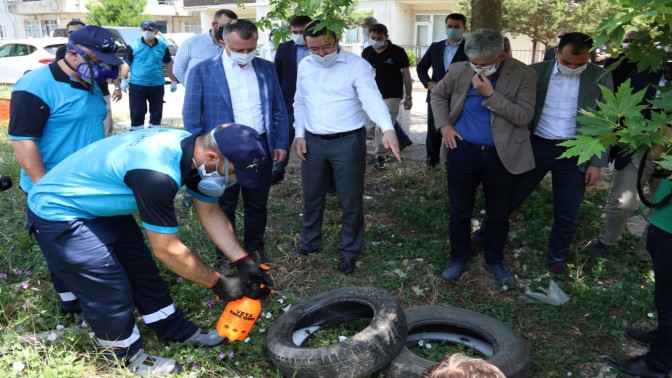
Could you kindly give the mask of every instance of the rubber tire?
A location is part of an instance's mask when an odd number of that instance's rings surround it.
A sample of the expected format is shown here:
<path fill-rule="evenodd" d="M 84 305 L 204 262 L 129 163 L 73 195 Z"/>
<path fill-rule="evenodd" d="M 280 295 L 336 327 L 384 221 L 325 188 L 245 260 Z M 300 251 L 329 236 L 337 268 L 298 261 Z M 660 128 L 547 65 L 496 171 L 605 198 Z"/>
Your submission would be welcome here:
<path fill-rule="evenodd" d="M 293 307 L 280 317 L 269 330 L 266 341 L 270 357 L 273 363 L 285 377 L 334 377 L 365 377 L 387 365 L 399 352 L 404 346 L 407 334 L 407 325 L 402 307 L 385 290 L 369 287 L 351 287 L 335 289 L 305 300 Z M 370 324 L 364 329 L 347 340 L 321 348 L 303 348 L 292 341 L 293 332 L 309 326 L 326 327 L 350 321 L 371 318 Z"/>
<path fill-rule="evenodd" d="M 493 347 L 493 354 L 486 360 L 501 369 L 507 378 L 524 378 L 528 376 L 530 364 L 530 350 L 526 340 L 505 324 L 495 319 L 473 311 L 451 307 L 428 306 L 407 308 L 403 311 L 407 320 L 409 336 L 425 331 L 445 329 L 456 329 L 465 334 L 470 334 L 485 341 Z M 431 361 L 423 358 L 411 352 L 405 345 L 398 356 L 387 366 L 379 372 L 386 378 L 398 378 L 419 377 L 424 370 L 440 361 Z"/>

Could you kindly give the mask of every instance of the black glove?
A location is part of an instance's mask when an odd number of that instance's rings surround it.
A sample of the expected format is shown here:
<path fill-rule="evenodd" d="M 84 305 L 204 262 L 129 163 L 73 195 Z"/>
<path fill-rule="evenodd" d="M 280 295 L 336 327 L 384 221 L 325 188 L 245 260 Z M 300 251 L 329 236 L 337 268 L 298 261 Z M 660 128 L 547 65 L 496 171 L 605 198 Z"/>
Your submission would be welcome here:
<path fill-rule="evenodd" d="M 244 284 L 239 277 L 233 276 L 225 276 L 219 275 L 219 278 L 211 288 L 219 300 L 227 302 L 241 298 L 248 295 L 250 291 L 249 287 Z"/>
<path fill-rule="evenodd" d="M 268 288 L 273 287 L 273 282 L 270 277 L 266 274 L 265 270 L 256 263 L 251 257 L 248 256 L 234 263 L 238 271 L 238 275 L 243 283 L 250 287 L 263 285 Z"/>

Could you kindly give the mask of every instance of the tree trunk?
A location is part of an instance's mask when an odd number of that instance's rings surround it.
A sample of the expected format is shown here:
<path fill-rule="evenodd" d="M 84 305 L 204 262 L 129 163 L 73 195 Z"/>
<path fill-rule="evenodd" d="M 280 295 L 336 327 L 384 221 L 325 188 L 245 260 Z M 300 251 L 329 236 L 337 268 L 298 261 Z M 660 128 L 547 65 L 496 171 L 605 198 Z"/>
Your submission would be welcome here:
<path fill-rule="evenodd" d="M 538 43 L 536 39 L 533 39 L 532 44 L 532 52 L 531 63 L 536 63 L 536 55 L 537 47 Z"/>
<path fill-rule="evenodd" d="M 472 0 L 472 11 L 471 30 L 474 30 L 484 28 L 502 30 L 502 0 Z"/>

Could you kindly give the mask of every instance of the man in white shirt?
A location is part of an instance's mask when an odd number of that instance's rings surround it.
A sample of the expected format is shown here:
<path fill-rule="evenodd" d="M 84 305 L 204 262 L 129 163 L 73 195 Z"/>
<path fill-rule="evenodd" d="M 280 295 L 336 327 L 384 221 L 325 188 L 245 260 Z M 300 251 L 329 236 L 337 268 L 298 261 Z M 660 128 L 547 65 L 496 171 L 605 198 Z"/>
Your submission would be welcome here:
<path fill-rule="evenodd" d="M 598 101 L 604 102 L 599 84 L 613 90 L 612 76 L 600 67 L 589 62 L 593 41 L 588 35 L 581 33 L 567 33 L 561 38 L 557 47 L 555 60 L 542 62 L 530 65 L 537 73 L 537 97 L 535 115 L 532 125 L 532 146 L 536 167 L 531 171 L 521 175 L 512 196 L 509 207 L 511 212 L 519 207 L 547 173 L 551 171 L 554 209 L 554 222 L 549 237 L 547 253 L 548 271 L 569 278 L 567 264 L 569 247 L 577 228 L 577 219 L 579 208 L 585 192 L 585 187 L 595 185 L 600 177 L 601 167 L 606 167 L 608 163 L 608 150 L 602 156 L 592 158 L 588 163 L 578 164 L 578 158 L 559 158 L 568 149 L 558 144 L 575 137 L 578 124 L 575 117 L 580 109 L 596 108 Z"/>
<path fill-rule="evenodd" d="M 243 245 L 256 262 L 264 263 L 269 261 L 264 254 L 264 238 L 267 220 L 267 204 L 273 163 L 279 163 L 286 158 L 289 145 L 287 113 L 275 70 L 272 63 L 255 57 L 258 38 L 257 28 L 250 20 L 239 20 L 224 27 L 222 43 L 224 49 L 223 53 L 198 64 L 190 71 L 183 109 L 184 128 L 194 134 L 202 134 L 224 123 L 236 123 L 248 126 L 256 130 L 266 142 L 267 153 L 274 160 L 258 166 L 260 182 L 256 188 L 243 188 L 239 185 L 227 185 L 223 195 L 219 199 L 219 204 L 233 225 L 235 225 L 235 212 L 239 197 L 242 193 L 244 212 L 244 236 Z M 218 250 L 218 257 L 224 257 Z"/>
<path fill-rule="evenodd" d="M 339 40 L 332 30 L 314 28 L 321 20 L 315 20 L 306 26 L 304 36 L 310 55 L 299 63 L 294 107 L 295 123 L 295 150 L 302 163 L 302 184 L 304 204 L 303 225 L 299 246 L 293 253 L 297 255 L 307 255 L 318 250 L 322 239 L 321 230 L 325 198 L 330 178 L 333 174 L 342 212 L 340 259 L 337 267 L 340 274 L 348 275 L 354 272 L 356 260 L 361 250 L 364 236 L 363 198 L 366 157 L 366 145 L 365 126 L 367 114 L 383 131 L 383 145 L 392 152 L 400 164 L 398 143 L 387 108 L 377 87 L 371 65 L 356 55 L 340 49 Z"/>
<path fill-rule="evenodd" d="M 224 50 L 219 41 L 221 38 L 221 31 L 228 23 L 235 22 L 238 18 L 236 13 L 228 9 L 221 9 L 216 12 L 213 20 L 211 24 L 211 28 L 208 33 L 202 33 L 189 38 L 180 45 L 174 59 L 173 69 L 173 73 L 180 83 L 186 86 L 189 72 L 195 65 L 205 60 L 221 53 Z"/>

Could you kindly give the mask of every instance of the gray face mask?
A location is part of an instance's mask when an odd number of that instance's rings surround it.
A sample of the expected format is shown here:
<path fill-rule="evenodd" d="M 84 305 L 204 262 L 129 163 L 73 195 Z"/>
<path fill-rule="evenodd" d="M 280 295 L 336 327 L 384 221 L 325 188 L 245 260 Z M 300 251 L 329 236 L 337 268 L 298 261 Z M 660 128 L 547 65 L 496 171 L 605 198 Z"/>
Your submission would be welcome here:
<path fill-rule="evenodd" d="M 380 49 L 385 46 L 385 41 L 371 41 L 370 45 L 375 49 Z"/>
<path fill-rule="evenodd" d="M 225 159 L 225 175 L 223 176 L 218 173 L 218 162 L 214 171 L 209 173 L 206 173 L 205 162 L 199 166 L 197 165 L 196 160 L 192 158 L 193 163 L 197 166 L 197 170 L 201 179 L 198 185 L 198 190 L 205 196 L 217 198 L 221 197 L 224 193 L 226 188 L 236 184 L 237 182 L 234 176 L 229 176 L 229 163 L 228 159 Z"/>
<path fill-rule="evenodd" d="M 335 62 L 338 57 L 338 49 L 332 53 L 328 54 L 324 56 L 319 56 L 321 55 L 311 53 L 311 57 L 313 61 L 324 67 L 328 67 L 330 66 Z"/>

